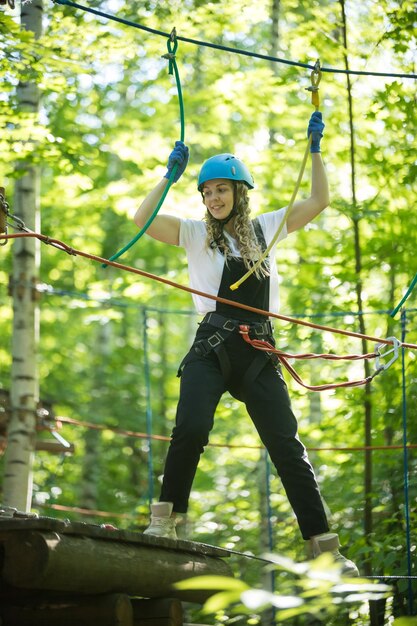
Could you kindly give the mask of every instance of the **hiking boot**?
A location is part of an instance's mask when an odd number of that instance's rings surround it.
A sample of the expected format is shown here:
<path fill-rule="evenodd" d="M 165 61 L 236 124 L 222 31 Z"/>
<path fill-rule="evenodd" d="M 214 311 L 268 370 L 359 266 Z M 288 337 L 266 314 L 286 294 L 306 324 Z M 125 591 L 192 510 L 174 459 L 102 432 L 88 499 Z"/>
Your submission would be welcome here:
<path fill-rule="evenodd" d="M 343 576 L 350 577 L 356 577 L 360 575 L 357 567 L 354 562 L 343 556 L 339 551 L 340 544 L 338 535 L 335 533 L 327 533 L 313 537 L 309 540 L 310 548 L 313 558 L 318 556 L 323 553 L 330 552 L 333 557 L 335 562 L 341 566 L 341 572 Z"/>
<path fill-rule="evenodd" d="M 150 524 L 143 534 L 147 534 L 162 537 L 173 539 L 178 539 L 176 532 L 176 521 L 175 517 L 171 517 L 173 507 L 173 503 L 169 502 L 159 502 L 151 505 L 151 522 Z"/>

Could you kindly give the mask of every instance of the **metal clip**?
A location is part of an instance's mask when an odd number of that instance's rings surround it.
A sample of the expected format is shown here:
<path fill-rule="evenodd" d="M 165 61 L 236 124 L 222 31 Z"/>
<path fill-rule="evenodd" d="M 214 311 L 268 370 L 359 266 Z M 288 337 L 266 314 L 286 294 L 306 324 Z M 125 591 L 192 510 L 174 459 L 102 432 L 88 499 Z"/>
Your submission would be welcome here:
<path fill-rule="evenodd" d="M 26 231 L 27 229 L 25 224 L 23 220 L 22 220 L 16 216 L 12 215 L 9 212 L 8 216 L 15 224 L 16 225 L 15 228 L 19 230 Z"/>
<path fill-rule="evenodd" d="M 0 234 L 8 235 L 7 222 L 7 217 L 9 214 L 9 205 L 6 201 L 4 188 L 0 186 Z M 0 242 L 0 246 L 5 246 L 8 242 L 7 238 L 6 240 Z"/>
<path fill-rule="evenodd" d="M 321 78 L 322 73 L 321 72 L 319 58 L 315 64 L 314 68 L 310 75 L 311 85 L 305 89 L 311 92 L 311 102 L 313 106 L 315 106 L 316 110 L 319 110 L 320 103 L 319 98 L 319 85 Z"/>
<path fill-rule="evenodd" d="M 171 32 L 168 40 L 167 41 L 167 45 L 168 53 L 162 55 L 162 58 L 168 59 L 169 63 L 169 74 L 173 75 L 174 71 L 175 56 L 178 46 L 178 42 L 177 37 L 176 28 L 174 27 Z"/>
<path fill-rule="evenodd" d="M 322 73 L 321 71 L 320 60 L 318 59 L 315 64 L 314 68 L 312 71 L 310 75 L 311 84 L 310 86 L 305 89 L 312 92 L 317 92 L 319 88 L 319 84 L 321 80 Z"/>
<path fill-rule="evenodd" d="M 378 343 L 375 349 L 376 356 L 375 363 L 375 367 L 378 372 L 388 369 L 397 358 L 398 358 L 399 348 L 401 346 L 401 342 L 397 338 L 393 337 L 389 337 L 386 339 L 392 341 L 392 347 L 388 348 L 385 352 L 381 353 L 381 349 L 384 347 L 387 347 L 387 344 Z M 394 353 L 390 360 L 386 363 L 381 363 L 381 359 L 392 353 Z"/>

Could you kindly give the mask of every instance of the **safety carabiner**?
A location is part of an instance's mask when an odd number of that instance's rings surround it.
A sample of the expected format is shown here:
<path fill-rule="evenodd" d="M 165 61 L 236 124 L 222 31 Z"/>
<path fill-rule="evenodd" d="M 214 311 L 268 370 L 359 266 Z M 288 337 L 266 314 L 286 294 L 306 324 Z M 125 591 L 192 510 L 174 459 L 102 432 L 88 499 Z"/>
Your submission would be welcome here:
<path fill-rule="evenodd" d="M 0 234 L 8 235 L 7 218 L 9 215 L 9 205 L 6 200 L 5 195 L 4 187 L 0 187 Z M 9 241 L 6 239 L 0 243 L 0 246 L 5 246 Z"/>
<path fill-rule="evenodd" d="M 392 347 L 389 347 L 385 352 L 381 352 L 382 347 L 387 347 L 387 344 L 378 343 L 375 350 L 376 355 L 375 362 L 375 368 L 377 372 L 385 370 L 389 368 L 392 364 L 398 358 L 399 348 L 401 346 L 401 342 L 397 338 L 393 337 L 389 337 L 386 339 L 392 341 Z M 382 363 L 380 360 L 390 354 L 394 354 L 387 363 Z"/>
<path fill-rule="evenodd" d="M 168 70 L 171 75 L 174 73 L 173 64 L 178 46 L 178 42 L 177 37 L 176 28 L 174 27 L 171 32 L 168 40 L 167 41 L 167 46 L 168 52 L 161 57 L 169 60 L 169 66 Z"/>
<path fill-rule="evenodd" d="M 311 101 L 313 105 L 318 110 L 320 105 L 319 98 L 319 84 L 321 80 L 322 73 L 321 71 L 320 60 L 318 59 L 315 64 L 314 68 L 310 75 L 311 85 L 305 89 L 311 92 Z"/>

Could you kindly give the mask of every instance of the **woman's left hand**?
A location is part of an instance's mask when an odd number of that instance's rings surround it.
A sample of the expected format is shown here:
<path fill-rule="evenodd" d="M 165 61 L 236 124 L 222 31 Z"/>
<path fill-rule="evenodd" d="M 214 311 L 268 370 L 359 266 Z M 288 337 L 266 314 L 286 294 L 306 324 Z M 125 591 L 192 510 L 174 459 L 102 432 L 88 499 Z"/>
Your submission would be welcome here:
<path fill-rule="evenodd" d="M 311 116 L 308 127 L 307 135 L 309 138 L 311 134 L 312 138 L 310 150 L 311 153 L 316 153 L 320 152 L 320 142 L 323 135 L 324 128 L 325 126 L 322 120 L 322 113 L 319 111 L 315 111 Z"/>

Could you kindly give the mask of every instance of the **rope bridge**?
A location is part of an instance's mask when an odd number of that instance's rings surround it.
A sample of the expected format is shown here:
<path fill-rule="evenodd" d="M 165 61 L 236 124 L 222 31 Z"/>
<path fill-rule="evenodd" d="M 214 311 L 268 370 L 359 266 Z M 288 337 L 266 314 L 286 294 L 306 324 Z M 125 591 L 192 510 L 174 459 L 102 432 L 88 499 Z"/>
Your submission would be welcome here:
<path fill-rule="evenodd" d="M 401 342 L 394 338 L 385 339 L 359 333 L 317 324 L 249 306 L 217 296 L 206 293 L 178 283 L 169 279 L 158 276 L 151 273 L 74 248 L 59 240 L 43 234 L 34 232 L 25 227 L 25 232 L 0 235 L 0 242 L 4 240 L 23 238 L 35 238 L 73 256 L 81 256 L 99 263 L 112 266 L 118 269 L 139 275 L 189 293 L 195 294 L 216 301 L 268 317 L 320 330 L 366 340 L 377 343 L 378 347 L 376 351 L 367 355 L 347 355 L 339 357 L 335 355 L 297 355 L 297 356 L 281 352 L 281 357 L 296 358 L 323 358 L 353 360 L 377 357 L 381 358 L 380 347 L 385 346 L 391 346 L 391 350 L 398 350 L 399 347 L 417 350 L 417 344 Z M 375 375 L 359 381 L 341 383 L 341 386 L 355 386 L 368 383 Z M 253 346 L 270 351 L 270 346 Z M 387 367 L 382 365 L 376 373 L 378 373 Z M 314 388 L 311 390 L 323 390 Z M 325 385 L 326 389 L 331 388 Z"/>

